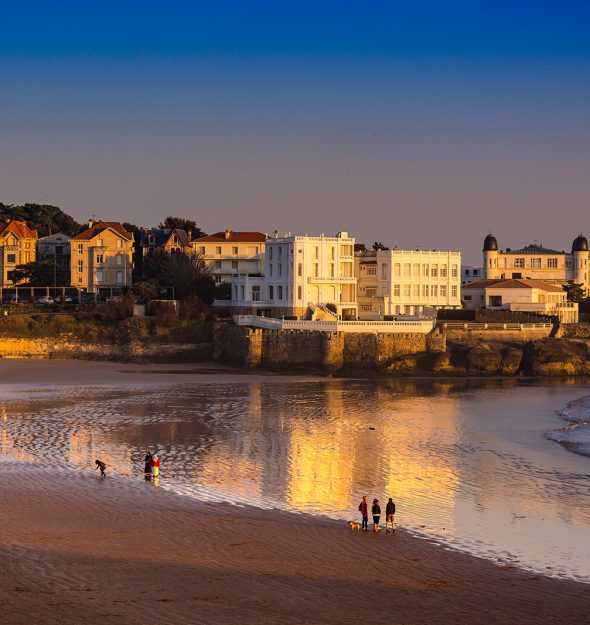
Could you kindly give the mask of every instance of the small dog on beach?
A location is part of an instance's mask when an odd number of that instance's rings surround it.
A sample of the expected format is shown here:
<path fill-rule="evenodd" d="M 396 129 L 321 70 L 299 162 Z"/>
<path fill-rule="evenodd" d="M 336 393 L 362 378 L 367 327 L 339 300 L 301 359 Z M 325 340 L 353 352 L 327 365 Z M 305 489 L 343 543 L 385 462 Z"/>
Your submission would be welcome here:
<path fill-rule="evenodd" d="M 352 521 L 349 521 L 348 524 L 351 530 L 354 531 L 360 531 L 360 523 Z"/>

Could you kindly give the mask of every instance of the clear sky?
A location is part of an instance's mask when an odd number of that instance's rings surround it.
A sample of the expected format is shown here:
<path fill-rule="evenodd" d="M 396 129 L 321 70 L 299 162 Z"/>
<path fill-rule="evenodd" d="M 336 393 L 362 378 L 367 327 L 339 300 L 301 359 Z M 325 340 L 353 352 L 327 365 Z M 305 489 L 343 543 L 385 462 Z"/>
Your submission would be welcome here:
<path fill-rule="evenodd" d="M 360 240 L 409 247 L 462 249 L 466 261 L 479 262 L 483 236 L 492 229 L 502 248 L 536 241 L 557 249 L 567 248 L 580 230 L 590 236 L 590 3 L 567 1 L 443 1 L 246 1 L 242 2 L 35 1 L 0 4 L 0 201 L 54 203 L 83 221 L 91 215 L 152 225 L 168 214 L 195 218 L 207 232 L 226 228 L 315 234 L 347 230 Z"/>

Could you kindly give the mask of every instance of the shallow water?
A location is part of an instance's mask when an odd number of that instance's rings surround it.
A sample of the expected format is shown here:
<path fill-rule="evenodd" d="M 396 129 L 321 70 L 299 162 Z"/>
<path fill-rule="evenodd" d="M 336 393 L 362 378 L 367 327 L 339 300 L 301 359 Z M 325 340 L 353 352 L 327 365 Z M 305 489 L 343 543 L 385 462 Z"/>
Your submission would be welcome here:
<path fill-rule="evenodd" d="M 199 498 L 322 514 L 347 520 L 358 518 L 357 506 L 362 494 L 381 499 L 382 510 L 389 495 L 397 502 L 396 522 L 424 536 L 464 550 L 548 574 L 590 580 L 590 459 L 570 452 L 546 436 L 564 426 L 558 412 L 588 392 L 586 387 L 549 385 L 526 386 L 501 383 L 409 381 L 294 380 L 276 377 L 250 381 L 201 377 L 195 384 L 31 387 L 4 385 L 0 402 L 0 458 L 73 465 L 91 471 L 97 457 L 107 462 L 108 471 L 143 481 L 143 459 L 146 448 L 156 449 L 162 460 L 161 487 Z"/>

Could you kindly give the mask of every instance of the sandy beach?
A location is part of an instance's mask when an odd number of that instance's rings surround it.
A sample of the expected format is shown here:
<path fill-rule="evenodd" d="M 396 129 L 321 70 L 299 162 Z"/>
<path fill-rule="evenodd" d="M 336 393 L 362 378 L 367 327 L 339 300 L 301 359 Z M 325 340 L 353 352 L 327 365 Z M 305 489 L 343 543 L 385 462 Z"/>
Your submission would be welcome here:
<path fill-rule="evenodd" d="M 586 623 L 590 605 L 588 585 L 530 574 L 515 567 L 502 566 L 439 547 L 399 530 L 396 536 L 353 533 L 343 523 L 317 517 L 218 504 L 205 504 L 161 490 L 140 479 L 101 478 L 92 474 L 13 462 L 0 463 L 0 555 L 0 601 L 3 625 L 106 623 L 128 625 L 144 623 L 293 624 L 397 623 L 402 624 L 458 623 L 567 624 Z"/>

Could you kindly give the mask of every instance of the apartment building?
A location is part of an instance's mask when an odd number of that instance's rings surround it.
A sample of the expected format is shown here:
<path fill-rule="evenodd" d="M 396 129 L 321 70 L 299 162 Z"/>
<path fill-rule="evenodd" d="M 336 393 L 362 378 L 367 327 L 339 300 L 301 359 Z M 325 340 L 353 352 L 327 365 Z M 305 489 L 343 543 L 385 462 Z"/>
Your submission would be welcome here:
<path fill-rule="evenodd" d="M 267 239 L 264 263 L 264 275 L 260 277 L 243 275 L 232 278 L 232 306 L 239 312 L 278 317 L 286 316 L 302 318 L 319 306 L 329 315 L 332 310 L 337 317 L 356 319 L 357 313 L 354 250 L 355 239 L 346 232 L 341 232 L 334 236 L 277 236 Z"/>
<path fill-rule="evenodd" d="M 233 276 L 241 274 L 249 274 L 262 273 L 264 265 L 265 246 L 267 235 L 260 232 L 238 232 L 227 229 L 227 230 L 192 240 L 192 250 L 202 258 L 209 267 L 216 283 L 231 282 Z"/>
<path fill-rule="evenodd" d="M 461 255 L 459 251 L 432 251 L 391 249 L 387 250 L 357 252 L 355 256 L 356 274 L 358 278 L 358 298 L 359 318 L 365 320 L 380 319 L 386 316 L 404 315 L 408 316 L 421 315 L 428 309 L 453 308 L 461 308 L 460 293 L 461 281 L 460 277 Z"/>
<path fill-rule="evenodd" d="M 27 264 L 36 260 L 36 243 L 38 238 L 37 231 L 29 228 L 25 222 L 21 221 L 11 220 L 12 221 L 0 223 L 0 258 L 1 286 L 6 287 L 15 286 L 11 275 L 18 264 Z"/>
<path fill-rule="evenodd" d="M 95 221 L 89 220 L 88 228 L 71 239 L 71 286 L 96 293 L 103 289 L 118 289 L 132 285 L 133 250 L 133 233 L 129 232 L 118 222 Z"/>
<path fill-rule="evenodd" d="M 484 275 L 484 267 L 481 265 L 462 265 L 461 270 L 461 284 L 465 284 L 473 281 L 482 279 Z"/>
<path fill-rule="evenodd" d="M 561 285 L 569 280 L 573 280 L 581 285 L 586 292 L 590 286 L 589 269 L 590 252 L 587 239 L 580 234 L 573 241 L 570 253 L 548 248 L 536 243 L 531 244 L 519 249 L 511 249 L 499 250 L 498 243 L 494 235 L 490 234 L 485 237 L 483 248 L 484 273 L 482 277 L 486 279 L 531 279 Z"/>
<path fill-rule="evenodd" d="M 37 253 L 37 260 L 54 263 L 58 269 L 65 271 L 69 271 L 71 266 L 70 241 L 71 237 L 62 233 L 58 233 L 38 239 L 36 247 Z"/>

